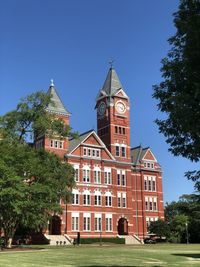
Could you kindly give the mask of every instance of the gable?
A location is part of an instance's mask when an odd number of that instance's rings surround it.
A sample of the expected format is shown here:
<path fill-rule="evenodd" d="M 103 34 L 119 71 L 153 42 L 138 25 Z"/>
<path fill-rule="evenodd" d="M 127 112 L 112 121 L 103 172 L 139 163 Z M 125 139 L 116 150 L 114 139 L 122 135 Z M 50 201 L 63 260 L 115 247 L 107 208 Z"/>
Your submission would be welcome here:
<path fill-rule="evenodd" d="M 142 160 L 153 161 L 157 161 L 155 157 L 149 148 L 144 155 L 142 159 Z"/>
<path fill-rule="evenodd" d="M 88 145 L 101 146 L 100 142 L 98 141 L 96 137 L 95 137 L 92 133 L 89 137 L 82 142 L 82 145 L 87 144 Z"/>
<path fill-rule="evenodd" d="M 115 96 L 126 98 L 128 99 L 128 97 L 124 91 L 122 90 L 124 89 L 120 89 L 120 90 L 116 92 Z"/>

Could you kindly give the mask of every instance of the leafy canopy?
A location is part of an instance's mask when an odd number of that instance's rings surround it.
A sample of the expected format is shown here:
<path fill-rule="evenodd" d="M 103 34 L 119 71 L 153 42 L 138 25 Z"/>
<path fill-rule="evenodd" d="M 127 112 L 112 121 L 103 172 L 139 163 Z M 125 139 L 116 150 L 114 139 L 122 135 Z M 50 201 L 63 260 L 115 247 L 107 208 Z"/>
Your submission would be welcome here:
<path fill-rule="evenodd" d="M 176 34 L 169 39 L 169 43 L 171 48 L 166 58 L 162 59 L 162 67 L 161 69 L 163 80 L 160 84 L 154 86 L 154 92 L 153 96 L 159 101 L 158 108 L 166 114 L 166 119 L 156 121 L 159 127 L 159 131 L 166 137 L 166 142 L 170 144 L 170 151 L 176 156 L 180 155 L 196 162 L 200 161 L 200 0 L 180 0 L 179 10 L 174 15 L 174 24 L 176 28 Z M 196 187 L 200 190 L 200 185 L 198 180 L 200 177 L 200 171 L 196 171 L 187 173 L 188 178 L 196 181 Z"/>

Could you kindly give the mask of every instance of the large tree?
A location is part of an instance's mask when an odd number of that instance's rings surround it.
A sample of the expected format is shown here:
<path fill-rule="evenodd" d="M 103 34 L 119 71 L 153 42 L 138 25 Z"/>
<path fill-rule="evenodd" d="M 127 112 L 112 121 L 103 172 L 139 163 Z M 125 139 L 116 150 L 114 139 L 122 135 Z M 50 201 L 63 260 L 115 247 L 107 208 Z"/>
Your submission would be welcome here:
<path fill-rule="evenodd" d="M 156 121 L 159 127 L 159 131 L 165 135 L 167 143 L 170 143 L 170 151 L 176 156 L 180 155 L 196 162 L 200 161 L 200 0 L 180 0 L 179 10 L 174 15 L 174 24 L 176 28 L 176 34 L 169 39 L 169 43 L 171 48 L 166 58 L 162 59 L 162 67 L 161 69 L 163 80 L 159 85 L 154 86 L 154 92 L 153 96 L 159 101 L 158 108 L 166 114 L 166 119 Z M 197 171 L 188 172 L 187 175 L 189 179 L 193 179 L 196 183 L 196 188 L 200 191 L 200 170 L 195 170 Z"/>
<path fill-rule="evenodd" d="M 64 124 L 62 120 L 55 120 L 54 116 L 46 112 L 46 108 L 50 100 L 49 96 L 44 93 L 38 92 L 27 97 L 20 102 L 15 110 L 6 114 L 0 118 L 0 135 L 1 133 L 0 147 L 0 225 L 3 229 L 6 241 L 6 245 L 10 247 L 14 233 L 19 225 L 35 229 L 39 229 L 46 226 L 49 216 L 53 213 L 61 212 L 60 204 L 60 198 L 67 203 L 71 195 L 71 189 L 74 184 L 74 172 L 72 167 L 68 163 L 63 164 L 63 160 L 58 157 L 54 154 L 48 152 L 43 149 L 37 150 L 26 141 L 30 141 L 32 136 L 45 133 L 51 135 L 57 134 L 61 139 L 72 135 L 69 127 Z"/>
<path fill-rule="evenodd" d="M 177 202 L 174 201 L 170 203 L 167 203 L 165 209 L 165 218 L 170 227 L 171 233 L 169 241 L 176 242 L 186 242 L 186 222 L 187 224 L 189 236 L 189 241 L 192 243 L 199 243 L 200 241 L 200 195 L 198 194 L 191 194 L 189 195 L 182 195 Z"/>

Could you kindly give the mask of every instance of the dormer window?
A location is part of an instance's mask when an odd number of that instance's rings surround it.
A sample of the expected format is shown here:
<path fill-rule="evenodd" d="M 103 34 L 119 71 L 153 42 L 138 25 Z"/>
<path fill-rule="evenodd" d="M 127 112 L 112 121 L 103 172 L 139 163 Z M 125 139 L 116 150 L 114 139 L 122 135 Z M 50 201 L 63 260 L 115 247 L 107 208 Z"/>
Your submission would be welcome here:
<path fill-rule="evenodd" d="M 153 169 L 154 169 L 154 163 L 150 162 L 144 162 L 144 168 Z"/>

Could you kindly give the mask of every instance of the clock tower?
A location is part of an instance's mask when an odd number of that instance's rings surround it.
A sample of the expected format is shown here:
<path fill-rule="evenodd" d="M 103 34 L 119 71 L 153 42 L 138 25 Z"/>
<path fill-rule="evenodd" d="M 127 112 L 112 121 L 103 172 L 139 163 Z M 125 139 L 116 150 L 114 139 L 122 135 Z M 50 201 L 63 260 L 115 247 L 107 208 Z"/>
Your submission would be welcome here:
<path fill-rule="evenodd" d="M 99 136 L 112 154 L 118 161 L 127 162 L 131 162 L 130 151 L 130 117 L 129 113 L 130 105 L 129 98 L 126 94 L 123 88 L 115 70 L 112 66 L 107 75 L 106 79 L 102 88 L 99 92 L 96 99 L 97 119 L 97 132 Z"/>

